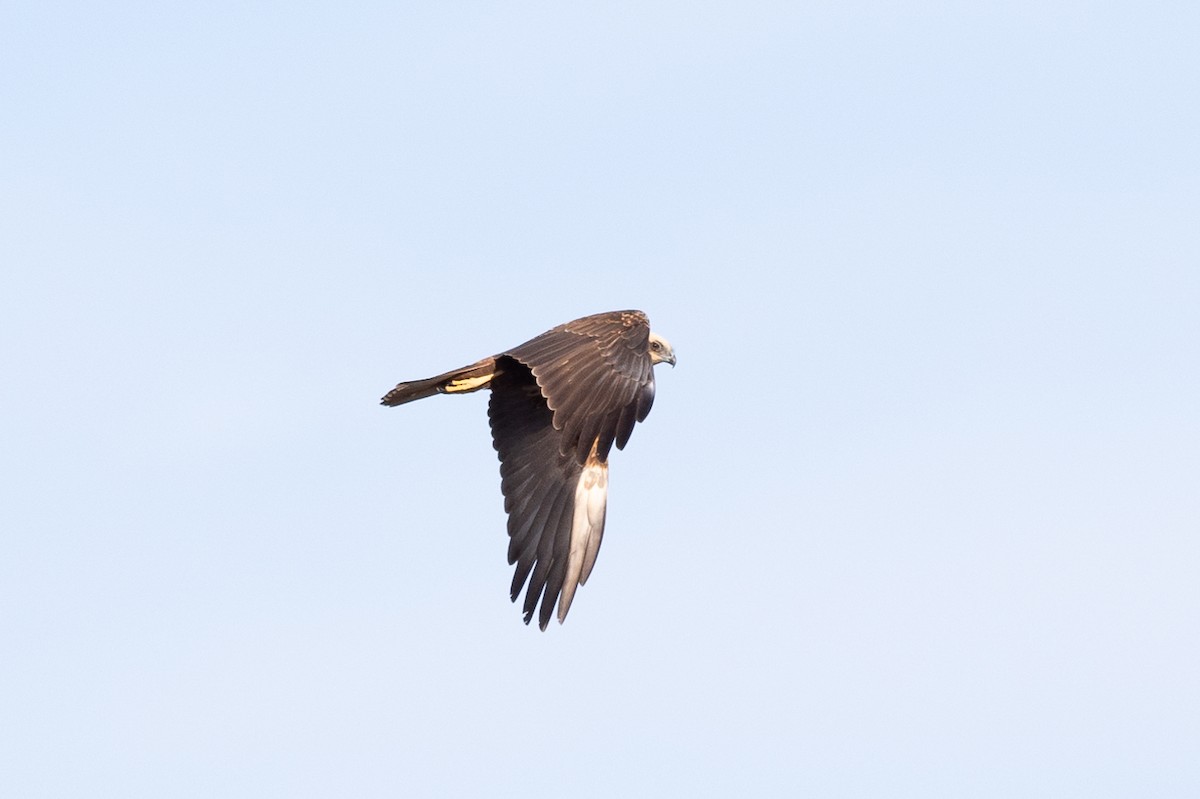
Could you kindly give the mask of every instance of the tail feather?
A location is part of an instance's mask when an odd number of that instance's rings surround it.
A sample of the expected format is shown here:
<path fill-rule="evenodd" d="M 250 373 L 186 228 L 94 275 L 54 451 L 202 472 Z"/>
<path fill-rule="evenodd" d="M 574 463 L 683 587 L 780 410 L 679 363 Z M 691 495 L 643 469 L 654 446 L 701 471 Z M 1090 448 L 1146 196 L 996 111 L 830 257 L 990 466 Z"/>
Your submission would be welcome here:
<path fill-rule="evenodd" d="M 395 406 L 421 399 L 440 393 L 469 393 L 488 387 L 495 373 L 495 358 L 486 358 L 474 364 L 434 377 L 422 380 L 400 383 L 381 399 L 381 404 L 388 406 Z"/>

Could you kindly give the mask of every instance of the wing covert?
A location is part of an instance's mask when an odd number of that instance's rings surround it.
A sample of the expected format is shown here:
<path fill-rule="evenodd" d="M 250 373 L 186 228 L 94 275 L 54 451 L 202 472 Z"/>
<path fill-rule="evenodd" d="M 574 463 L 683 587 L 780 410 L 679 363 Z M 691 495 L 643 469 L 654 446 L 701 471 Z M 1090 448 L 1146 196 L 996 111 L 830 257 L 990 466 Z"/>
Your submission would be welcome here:
<path fill-rule="evenodd" d="M 553 416 L 553 426 L 561 431 L 560 451 L 582 465 L 589 455 L 595 442 L 599 461 L 606 461 L 613 443 L 622 448 L 631 435 L 634 423 L 645 419 L 653 399 L 653 372 L 648 352 L 650 330 L 648 318 L 640 311 L 621 311 L 594 315 L 561 325 L 505 353 L 530 368 Z"/>

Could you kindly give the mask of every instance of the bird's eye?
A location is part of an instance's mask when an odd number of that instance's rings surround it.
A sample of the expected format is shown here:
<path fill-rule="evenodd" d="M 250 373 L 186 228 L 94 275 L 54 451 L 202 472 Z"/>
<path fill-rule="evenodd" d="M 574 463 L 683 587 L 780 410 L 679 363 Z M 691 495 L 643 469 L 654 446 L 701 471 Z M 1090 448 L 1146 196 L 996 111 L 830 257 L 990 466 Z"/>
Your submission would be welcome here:
<path fill-rule="evenodd" d="M 653 341 L 655 342 L 651 342 L 651 349 L 657 351 L 661 349 L 661 344 L 657 341 Z"/>

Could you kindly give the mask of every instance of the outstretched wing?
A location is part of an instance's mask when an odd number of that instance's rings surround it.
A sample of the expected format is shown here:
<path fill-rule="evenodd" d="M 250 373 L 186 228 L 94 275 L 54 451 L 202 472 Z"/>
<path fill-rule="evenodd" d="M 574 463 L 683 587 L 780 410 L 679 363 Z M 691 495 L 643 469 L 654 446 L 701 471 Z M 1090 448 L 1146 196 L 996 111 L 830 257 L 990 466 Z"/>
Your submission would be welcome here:
<path fill-rule="evenodd" d="M 509 359 L 499 359 L 502 366 L 493 380 L 489 406 L 489 416 L 494 444 L 501 461 L 501 484 L 508 520 L 509 545 L 508 562 L 517 565 L 509 594 L 515 602 L 528 578 L 528 587 L 523 609 L 525 621 L 529 622 L 540 601 L 539 627 L 545 629 L 564 585 L 574 511 L 574 495 L 583 467 L 560 449 L 561 434 L 553 427 L 553 416 L 528 369 Z"/>
<path fill-rule="evenodd" d="M 488 410 L 494 443 L 501 461 L 501 477 L 510 539 L 508 560 L 517 565 L 510 592 L 514 602 L 528 579 L 524 604 L 525 621 L 529 622 L 540 601 L 539 627 L 546 628 L 557 600 L 559 621 L 566 617 L 577 586 L 586 582 L 595 561 L 603 534 L 607 492 L 607 456 L 613 443 L 623 448 L 635 423 L 648 415 L 654 396 L 653 374 L 648 353 L 649 324 L 641 312 L 629 311 L 596 315 L 567 323 L 497 357 Z"/>
<path fill-rule="evenodd" d="M 593 315 L 561 325 L 505 353 L 531 370 L 554 417 L 553 426 L 561 432 L 560 448 L 565 455 L 573 452 L 577 463 L 584 464 L 595 445 L 597 460 L 605 462 L 614 442 L 620 450 L 626 444 L 636 422 L 643 421 L 650 411 L 654 397 L 654 376 L 648 353 L 650 329 L 648 318 L 641 311 L 622 311 Z"/>

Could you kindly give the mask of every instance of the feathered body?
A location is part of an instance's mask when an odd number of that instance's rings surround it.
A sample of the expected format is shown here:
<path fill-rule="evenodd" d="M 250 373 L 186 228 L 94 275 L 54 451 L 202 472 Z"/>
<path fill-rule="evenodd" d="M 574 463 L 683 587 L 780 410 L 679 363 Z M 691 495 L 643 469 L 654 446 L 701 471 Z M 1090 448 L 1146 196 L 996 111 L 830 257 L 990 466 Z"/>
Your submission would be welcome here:
<path fill-rule="evenodd" d="M 491 390 L 488 412 L 494 446 L 501 462 L 501 486 L 508 515 L 508 562 L 516 566 L 510 594 L 514 602 L 525 585 L 524 617 L 527 624 L 537 610 L 540 628 L 545 629 L 557 603 L 559 622 L 566 618 L 578 585 L 586 583 L 595 562 L 604 531 L 608 478 L 608 456 L 613 445 L 623 449 L 636 423 L 644 420 L 652 407 L 655 389 L 652 365 L 664 361 L 674 365 L 675 357 L 668 342 L 651 332 L 647 316 L 638 310 L 597 314 L 563 324 L 523 344 L 463 368 L 428 379 L 399 384 L 381 400 L 384 405 L 398 405 L 438 393 L 467 393 L 487 388 Z"/>

